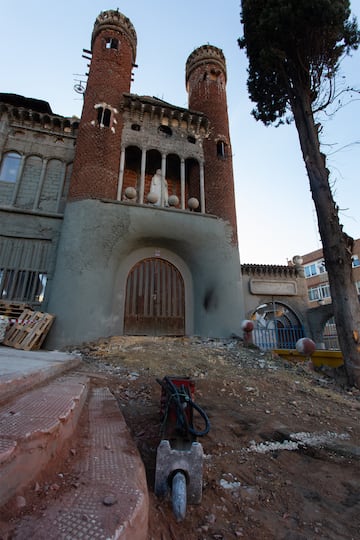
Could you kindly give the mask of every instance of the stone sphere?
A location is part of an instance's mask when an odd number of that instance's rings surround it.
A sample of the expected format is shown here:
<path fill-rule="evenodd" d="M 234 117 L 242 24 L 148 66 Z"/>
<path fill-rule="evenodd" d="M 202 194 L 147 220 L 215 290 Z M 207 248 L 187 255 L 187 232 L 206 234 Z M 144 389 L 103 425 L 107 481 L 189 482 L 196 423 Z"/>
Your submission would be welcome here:
<path fill-rule="evenodd" d="M 149 203 L 154 204 L 158 202 L 159 198 L 157 194 L 153 192 L 149 192 L 147 196 L 147 200 Z"/>
<path fill-rule="evenodd" d="M 244 332 L 250 332 L 254 329 L 254 325 L 253 321 L 249 320 L 245 320 L 243 321 L 242 322 L 241 327 Z"/>
<path fill-rule="evenodd" d="M 299 255 L 295 255 L 292 260 L 293 264 L 296 265 L 302 265 L 303 261 L 302 257 Z"/>
<path fill-rule="evenodd" d="M 310 356 L 316 350 L 316 346 L 314 342 L 309 338 L 304 337 L 298 340 L 296 344 L 296 348 L 297 352 L 305 356 Z"/>
<path fill-rule="evenodd" d="M 168 204 L 175 207 L 179 205 L 179 198 L 175 195 L 170 195 L 168 199 Z"/>
<path fill-rule="evenodd" d="M 133 187 L 127 187 L 125 190 L 125 196 L 129 199 L 131 200 L 136 198 L 137 194 L 136 189 Z"/>
<path fill-rule="evenodd" d="M 199 202 L 197 198 L 193 197 L 188 200 L 188 207 L 192 210 L 194 210 L 198 208 L 199 206 Z"/>

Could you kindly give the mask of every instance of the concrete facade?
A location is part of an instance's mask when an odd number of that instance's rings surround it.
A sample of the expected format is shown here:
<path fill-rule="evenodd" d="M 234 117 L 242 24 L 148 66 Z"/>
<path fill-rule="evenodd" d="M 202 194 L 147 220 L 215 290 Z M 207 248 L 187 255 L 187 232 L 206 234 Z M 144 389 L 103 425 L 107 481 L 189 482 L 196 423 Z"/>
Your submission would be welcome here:
<path fill-rule="evenodd" d="M 53 289 L 48 310 L 57 314 L 56 333 L 50 333 L 48 345 L 78 344 L 80 335 L 83 342 L 102 336 L 123 335 L 123 329 L 126 281 L 130 270 L 138 261 L 148 257 L 157 257 L 170 261 L 179 269 L 185 280 L 186 335 L 225 336 L 240 332 L 241 321 L 238 302 L 242 296 L 240 275 L 237 270 L 237 256 L 229 239 L 229 226 L 220 220 L 209 216 L 194 215 L 185 211 L 145 208 L 140 206 L 109 201 L 87 200 L 67 204 L 58 253 Z M 80 300 L 74 303 L 74 297 Z"/>

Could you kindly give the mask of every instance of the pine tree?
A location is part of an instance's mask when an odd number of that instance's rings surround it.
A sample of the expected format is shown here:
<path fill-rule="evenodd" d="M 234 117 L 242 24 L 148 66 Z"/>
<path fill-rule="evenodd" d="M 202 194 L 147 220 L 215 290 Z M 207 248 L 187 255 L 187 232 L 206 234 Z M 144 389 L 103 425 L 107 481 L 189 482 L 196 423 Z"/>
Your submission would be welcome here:
<path fill-rule="evenodd" d="M 247 85 L 250 97 L 256 105 L 252 115 L 266 125 L 284 123 L 293 119 L 296 126 L 318 220 L 319 229 L 328 276 L 337 331 L 349 384 L 360 388 L 360 305 L 352 274 L 352 254 L 353 240 L 343 230 L 329 182 L 329 171 L 326 165 L 326 156 L 321 150 L 319 136 L 319 124 L 316 120 L 317 114 L 333 103 L 336 93 L 336 82 L 341 59 L 359 46 L 360 34 L 355 17 L 351 18 L 349 0 L 242 0 L 242 19 L 244 35 L 239 40 L 239 47 L 245 49 L 249 62 Z"/>

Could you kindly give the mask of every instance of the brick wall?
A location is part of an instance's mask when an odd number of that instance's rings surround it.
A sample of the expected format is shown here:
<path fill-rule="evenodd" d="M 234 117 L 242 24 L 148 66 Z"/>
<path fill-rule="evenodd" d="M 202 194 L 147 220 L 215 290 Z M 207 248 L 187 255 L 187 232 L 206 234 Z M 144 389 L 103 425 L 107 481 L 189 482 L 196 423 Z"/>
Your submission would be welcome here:
<path fill-rule="evenodd" d="M 214 56 L 214 63 L 209 57 L 211 53 L 201 62 L 191 68 L 191 61 L 188 73 L 188 84 L 189 108 L 203 112 L 210 119 L 210 136 L 204 142 L 205 170 L 205 187 L 206 211 L 229 221 L 233 229 L 233 241 L 237 243 L 237 233 L 234 186 L 231 144 L 230 140 L 226 91 L 226 73 L 219 64 L 218 57 Z M 219 156 L 217 149 L 218 142 L 225 142 L 225 156 Z M 201 55 L 201 50 L 214 50 L 217 56 L 219 50 L 215 48 L 206 46 L 199 49 Z"/>
<path fill-rule="evenodd" d="M 120 111 L 123 92 L 129 92 L 133 59 L 132 47 L 127 35 L 118 30 L 104 27 L 95 38 L 92 51 L 92 58 L 87 87 L 85 95 L 84 107 L 78 135 L 75 161 L 69 196 L 69 200 L 92 198 L 103 198 L 116 199 L 119 170 L 121 141 L 123 121 Z M 98 125 L 98 110 L 95 106 L 100 104 L 105 108 L 107 104 L 112 110 L 110 126 L 102 127 Z M 106 49 L 106 38 L 115 38 L 119 40 L 119 49 Z"/>

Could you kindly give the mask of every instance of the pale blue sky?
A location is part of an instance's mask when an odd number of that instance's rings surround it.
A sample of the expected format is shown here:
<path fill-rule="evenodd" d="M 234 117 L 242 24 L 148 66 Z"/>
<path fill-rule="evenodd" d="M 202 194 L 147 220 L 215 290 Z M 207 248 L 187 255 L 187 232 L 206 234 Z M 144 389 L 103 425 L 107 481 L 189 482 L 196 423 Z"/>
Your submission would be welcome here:
<path fill-rule="evenodd" d="M 54 112 L 65 116 L 80 115 L 82 102 L 73 89 L 77 75 L 87 72 L 86 61 L 81 57 L 83 48 L 89 48 L 92 29 L 96 17 L 100 11 L 117 8 L 131 20 L 137 32 L 138 41 L 136 78 L 130 91 L 138 94 L 155 96 L 181 107 L 187 107 L 187 96 L 185 86 L 185 65 L 187 58 L 194 48 L 209 43 L 222 49 L 226 57 L 228 73 L 227 91 L 234 166 L 240 256 L 242 263 L 284 264 L 296 254 L 302 254 L 320 248 L 316 219 L 304 165 L 302 160 L 295 126 L 266 127 L 254 120 L 250 113 L 253 105 L 248 99 L 246 85 L 247 60 L 244 53 L 238 49 L 237 39 L 242 33 L 240 22 L 240 0 L 181 0 L 119 0 L 115 3 L 98 0 L 65 0 L 61 2 L 49 0 L 1 0 L 2 29 L 0 35 L 0 92 L 10 92 L 49 101 Z M 328 162 L 336 200 L 341 210 L 341 219 L 345 231 L 356 238 L 360 238 L 360 191 L 359 178 L 360 144 L 360 97 L 324 124 L 322 139 L 324 151 L 329 154 Z M 349 84 L 360 87 L 360 50 L 343 63 L 343 70 Z M 352 12 L 360 20 L 360 0 L 352 0 Z"/>

